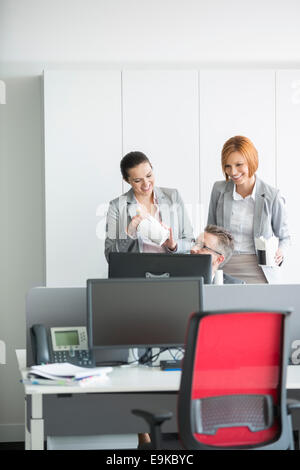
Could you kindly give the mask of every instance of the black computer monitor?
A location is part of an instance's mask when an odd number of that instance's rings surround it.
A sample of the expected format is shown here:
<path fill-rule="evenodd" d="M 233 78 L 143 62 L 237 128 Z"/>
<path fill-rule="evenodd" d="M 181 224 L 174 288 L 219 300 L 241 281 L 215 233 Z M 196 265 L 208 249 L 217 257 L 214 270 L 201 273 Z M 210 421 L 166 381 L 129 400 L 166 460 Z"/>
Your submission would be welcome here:
<path fill-rule="evenodd" d="M 203 278 L 174 278 L 165 280 L 149 279 L 91 279 L 87 281 L 87 319 L 89 342 L 90 347 L 94 349 L 105 348 L 129 348 L 133 347 L 142 348 L 147 347 L 180 347 L 184 345 L 186 329 L 189 317 L 193 312 L 203 310 Z"/>
<path fill-rule="evenodd" d="M 157 278 L 188 277 L 202 277 L 205 284 L 211 284 L 212 277 L 211 254 L 180 254 L 158 253 L 121 253 L 111 252 L 109 255 L 109 278 Z"/>

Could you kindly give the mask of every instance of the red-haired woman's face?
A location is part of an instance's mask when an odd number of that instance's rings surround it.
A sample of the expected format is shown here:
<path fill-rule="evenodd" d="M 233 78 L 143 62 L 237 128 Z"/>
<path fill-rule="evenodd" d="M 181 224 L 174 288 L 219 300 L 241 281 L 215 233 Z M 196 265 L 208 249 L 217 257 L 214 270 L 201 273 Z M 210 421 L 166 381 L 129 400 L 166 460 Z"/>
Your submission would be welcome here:
<path fill-rule="evenodd" d="M 250 179 L 249 174 L 249 170 L 247 162 L 245 157 L 239 152 L 236 151 L 231 153 L 228 157 L 226 161 L 225 168 L 225 173 L 237 186 L 243 184 L 248 183 Z"/>

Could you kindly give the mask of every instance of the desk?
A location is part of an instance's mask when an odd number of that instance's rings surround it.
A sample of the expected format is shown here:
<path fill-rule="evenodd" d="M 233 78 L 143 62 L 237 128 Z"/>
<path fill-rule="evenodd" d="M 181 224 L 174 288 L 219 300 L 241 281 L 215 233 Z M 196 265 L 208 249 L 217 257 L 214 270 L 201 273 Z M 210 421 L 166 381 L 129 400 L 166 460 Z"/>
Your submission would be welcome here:
<path fill-rule="evenodd" d="M 139 432 L 147 432 L 148 428 L 141 428 L 144 424 L 142 419 L 131 416 L 130 411 L 133 407 L 167 408 L 176 413 L 176 406 L 177 394 L 180 384 L 180 371 L 163 371 L 142 366 L 133 367 L 115 367 L 109 376 L 111 381 L 98 387 L 81 387 L 77 385 L 66 386 L 44 385 L 24 385 L 25 393 L 25 449 L 44 449 L 44 415 L 43 398 L 50 395 L 55 396 L 88 396 L 88 400 L 93 402 L 91 408 L 100 406 L 101 401 L 105 401 L 104 408 L 109 404 L 112 408 L 115 416 L 109 415 L 111 417 L 99 421 L 98 431 L 101 431 L 101 421 L 104 421 L 102 433 Z M 300 389 L 300 366 L 288 366 L 287 377 L 287 389 L 292 390 Z M 26 350 L 16 350 L 19 369 L 23 380 L 27 377 L 26 360 Z M 28 410 L 26 399 L 31 396 L 30 428 L 28 430 L 27 419 Z M 166 432 L 176 431 L 176 415 L 171 423 L 165 428 Z M 119 401 L 124 410 L 124 414 L 120 413 L 122 409 L 117 407 Z M 92 396 L 100 399 L 99 403 L 92 400 Z M 117 424 L 113 422 L 117 415 Z M 104 397 L 111 399 L 107 402 Z M 126 396 L 130 400 L 123 400 Z M 55 413 L 59 416 L 60 410 Z M 111 427 L 111 422 L 116 425 Z M 106 410 L 102 409 L 99 414 Z"/>
<path fill-rule="evenodd" d="M 102 400 L 105 410 L 101 410 L 107 415 L 102 420 L 99 418 L 98 434 L 120 433 L 131 432 L 148 432 L 148 426 L 144 424 L 143 420 L 130 414 L 130 409 L 138 407 L 159 408 L 166 408 L 176 412 L 176 398 L 180 383 L 180 371 L 162 371 L 158 368 L 149 368 L 144 366 L 126 367 L 115 367 L 109 375 L 110 381 L 98 387 L 82 387 L 78 385 L 63 386 L 49 385 L 34 385 L 24 384 L 25 398 L 25 449 L 44 449 L 44 435 L 45 429 L 43 399 L 48 395 L 64 397 L 79 396 L 83 398 L 88 394 L 88 400 L 95 406 L 100 408 Z M 22 380 L 27 379 L 26 356 L 26 350 L 16 350 L 17 358 Z M 166 426 L 166 432 L 176 431 L 176 415 L 174 421 Z M 30 407 L 27 406 L 27 397 L 31 398 Z M 124 408 L 124 410 L 118 409 L 118 404 Z M 59 409 L 57 415 L 64 410 Z M 109 417 L 109 409 L 112 413 Z"/>

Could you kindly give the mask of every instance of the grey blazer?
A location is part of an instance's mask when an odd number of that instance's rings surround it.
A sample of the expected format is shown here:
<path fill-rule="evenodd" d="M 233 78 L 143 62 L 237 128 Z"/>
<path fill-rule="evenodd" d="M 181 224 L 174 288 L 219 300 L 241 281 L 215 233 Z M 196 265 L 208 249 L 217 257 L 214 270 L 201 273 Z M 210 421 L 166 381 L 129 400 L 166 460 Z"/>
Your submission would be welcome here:
<path fill-rule="evenodd" d="M 254 219 L 253 238 L 262 236 L 268 239 L 274 234 L 279 240 L 279 245 L 284 255 L 290 242 L 290 237 L 287 223 L 287 219 L 285 201 L 278 190 L 272 187 L 256 177 L 256 193 L 254 211 Z M 224 181 L 219 181 L 214 184 L 211 195 L 209 209 L 208 220 L 208 224 L 213 224 L 223 227 L 230 232 L 231 228 L 231 220 L 234 183 L 230 179 L 228 182 Z"/>
<path fill-rule="evenodd" d="M 242 280 L 232 276 L 226 273 L 223 273 L 223 283 L 226 284 L 246 284 L 245 281 Z"/>
<path fill-rule="evenodd" d="M 108 262 L 110 252 L 140 252 L 138 240 L 129 237 L 126 231 L 132 217 L 136 215 L 137 207 L 137 202 L 132 188 L 128 192 L 110 202 L 107 215 L 106 224 L 105 255 Z M 165 225 L 172 228 L 174 238 L 177 242 L 177 253 L 189 251 L 194 240 L 193 230 L 182 199 L 179 194 L 178 190 L 167 188 L 155 187 L 155 192 L 157 199 L 162 220 Z"/>

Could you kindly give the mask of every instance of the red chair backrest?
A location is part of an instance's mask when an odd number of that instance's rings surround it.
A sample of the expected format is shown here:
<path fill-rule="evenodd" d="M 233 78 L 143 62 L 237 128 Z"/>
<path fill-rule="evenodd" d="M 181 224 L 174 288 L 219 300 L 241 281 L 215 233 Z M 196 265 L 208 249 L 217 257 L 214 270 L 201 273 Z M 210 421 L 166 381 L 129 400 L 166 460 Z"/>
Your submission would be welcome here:
<path fill-rule="evenodd" d="M 191 400 L 209 397 L 242 394 L 267 394 L 272 396 L 275 406 L 280 400 L 282 350 L 284 315 L 279 313 L 261 312 L 243 312 L 239 313 L 210 314 L 202 318 L 199 325 L 194 365 Z M 206 445 L 227 446 L 244 446 L 255 445 L 275 439 L 280 429 L 280 424 L 277 420 L 271 428 L 262 431 L 252 432 L 247 426 L 218 429 L 215 435 L 194 434 L 195 439 Z"/>

